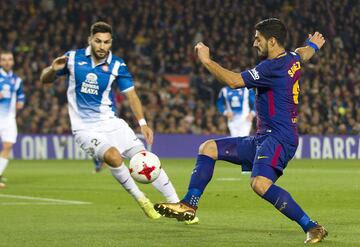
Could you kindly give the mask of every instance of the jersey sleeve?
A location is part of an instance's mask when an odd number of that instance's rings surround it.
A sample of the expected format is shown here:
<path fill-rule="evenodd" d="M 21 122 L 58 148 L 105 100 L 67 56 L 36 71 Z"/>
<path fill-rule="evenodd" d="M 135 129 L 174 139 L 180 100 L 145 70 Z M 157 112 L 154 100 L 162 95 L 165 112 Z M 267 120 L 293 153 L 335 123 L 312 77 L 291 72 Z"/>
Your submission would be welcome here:
<path fill-rule="evenodd" d="M 122 61 L 120 64 L 117 77 L 116 79 L 116 83 L 121 92 L 124 93 L 134 88 L 134 86 L 132 76 L 128 70 L 128 68 L 126 64 Z"/>
<path fill-rule="evenodd" d="M 294 51 L 290 52 L 290 53 L 294 58 L 295 56 L 295 59 L 301 63 L 302 63 L 301 57 L 300 54 Z"/>
<path fill-rule="evenodd" d="M 255 68 L 245 71 L 241 72 L 241 75 L 247 88 L 260 87 L 266 87 L 271 88 L 272 86 L 272 81 L 270 78 L 270 67 L 269 69 L 270 64 L 266 61 L 259 63 Z"/>
<path fill-rule="evenodd" d="M 224 107 L 225 100 L 224 91 L 223 93 L 224 89 L 223 91 L 224 88 L 222 88 L 219 93 L 216 103 L 217 108 L 219 111 L 219 112 L 223 114 L 225 110 L 225 105 Z"/>
<path fill-rule="evenodd" d="M 68 65 L 68 61 L 67 61 L 63 69 L 59 70 L 56 72 L 56 76 L 61 76 L 68 75 L 69 73 Z M 64 55 L 68 57 L 69 57 L 70 51 L 69 51 L 64 54 Z"/>
<path fill-rule="evenodd" d="M 21 79 L 19 77 L 18 80 L 16 90 L 16 101 L 19 102 L 24 102 L 25 100 L 25 96 L 23 90 L 23 84 Z"/>

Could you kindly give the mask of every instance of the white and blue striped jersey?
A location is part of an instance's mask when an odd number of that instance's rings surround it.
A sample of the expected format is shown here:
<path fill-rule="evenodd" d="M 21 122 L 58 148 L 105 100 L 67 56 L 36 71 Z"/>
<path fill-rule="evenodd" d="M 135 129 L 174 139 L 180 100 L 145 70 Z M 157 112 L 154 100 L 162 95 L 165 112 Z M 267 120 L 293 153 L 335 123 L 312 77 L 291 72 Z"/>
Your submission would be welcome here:
<path fill-rule="evenodd" d="M 21 78 L 19 77 L 11 71 L 7 73 L 4 69 L 0 68 L 0 122 L 7 122 L 7 120 L 14 119 L 16 116 L 16 102 L 24 102 L 25 98 L 23 91 L 22 82 Z"/>
<path fill-rule="evenodd" d="M 115 111 L 112 88 L 112 84 L 115 82 L 122 93 L 126 92 L 134 88 L 132 78 L 124 61 L 111 53 L 95 67 L 91 54 L 90 46 L 85 49 L 81 49 L 67 52 L 68 59 L 65 68 L 57 72 L 58 76 L 63 75 L 67 75 L 68 85 L 67 93 L 69 112 L 72 130 L 77 130 L 100 126 L 103 121 L 115 118 Z"/>
<path fill-rule="evenodd" d="M 255 94 L 253 90 L 248 90 L 247 88 L 243 88 L 233 89 L 227 86 L 222 88 L 219 93 L 219 95 L 216 104 L 219 111 L 223 114 L 226 112 L 233 112 L 234 116 L 240 115 L 247 116 L 251 111 L 255 116 L 255 108 L 254 104 L 255 100 Z"/>

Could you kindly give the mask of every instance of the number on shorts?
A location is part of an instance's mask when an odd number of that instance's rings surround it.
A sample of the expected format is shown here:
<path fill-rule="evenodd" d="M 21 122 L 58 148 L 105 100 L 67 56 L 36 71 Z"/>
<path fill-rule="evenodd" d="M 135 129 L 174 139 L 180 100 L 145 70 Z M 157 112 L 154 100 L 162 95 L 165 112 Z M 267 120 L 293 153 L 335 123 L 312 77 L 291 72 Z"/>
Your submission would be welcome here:
<path fill-rule="evenodd" d="M 100 141 L 99 141 L 95 138 L 91 140 L 91 143 L 95 145 L 97 147 L 100 143 Z"/>

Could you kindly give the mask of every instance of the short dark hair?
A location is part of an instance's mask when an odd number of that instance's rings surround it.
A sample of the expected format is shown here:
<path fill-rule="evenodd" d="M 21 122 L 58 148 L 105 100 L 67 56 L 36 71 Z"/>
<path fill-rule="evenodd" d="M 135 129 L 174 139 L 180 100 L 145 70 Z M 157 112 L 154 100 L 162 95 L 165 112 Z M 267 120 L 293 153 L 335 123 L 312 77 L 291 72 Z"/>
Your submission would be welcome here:
<path fill-rule="evenodd" d="M 99 21 L 101 22 L 97 22 L 92 25 L 90 31 L 91 36 L 92 36 L 97 33 L 110 33 L 112 36 L 112 27 L 107 23 L 103 22 Z"/>
<path fill-rule="evenodd" d="M 255 25 L 255 29 L 261 33 L 267 40 L 272 37 L 274 37 L 277 41 L 279 45 L 284 46 L 287 34 L 287 30 L 286 27 L 279 19 L 275 18 L 270 18 L 261 21 Z"/>
<path fill-rule="evenodd" d="M 13 52 L 9 50 L 0 50 L 0 55 L 5 54 L 9 54 L 13 55 Z"/>

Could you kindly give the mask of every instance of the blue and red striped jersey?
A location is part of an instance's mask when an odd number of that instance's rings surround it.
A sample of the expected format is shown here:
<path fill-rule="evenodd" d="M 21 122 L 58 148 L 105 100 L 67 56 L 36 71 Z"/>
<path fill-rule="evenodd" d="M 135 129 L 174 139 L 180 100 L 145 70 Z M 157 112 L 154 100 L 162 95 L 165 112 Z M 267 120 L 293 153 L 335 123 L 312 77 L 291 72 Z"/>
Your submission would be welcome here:
<path fill-rule="evenodd" d="M 300 91 L 299 82 L 301 72 L 300 55 L 294 52 L 284 52 L 276 58 L 263 60 L 255 68 L 242 72 L 241 74 L 247 88 L 256 88 L 256 96 L 255 100 L 257 115 L 257 134 L 270 134 L 281 141 L 294 145 L 298 145 L 298 133 L 297 129 L 299 94 Z"/>

